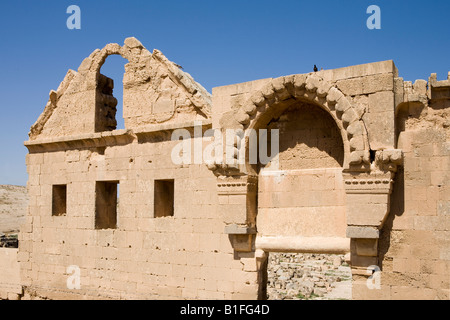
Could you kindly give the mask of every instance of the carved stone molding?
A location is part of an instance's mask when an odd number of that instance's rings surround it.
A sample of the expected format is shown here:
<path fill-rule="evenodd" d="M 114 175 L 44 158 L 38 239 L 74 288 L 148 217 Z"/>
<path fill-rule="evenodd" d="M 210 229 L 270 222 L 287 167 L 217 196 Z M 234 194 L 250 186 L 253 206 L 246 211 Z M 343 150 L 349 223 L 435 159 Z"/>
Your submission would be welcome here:
<path fill-rule="evenodd" d="M 390 172 L 386 174 L 364 174 L 355 176 L 353 175 L 344 175 L 345 188 L 347 195 L 350 194 L 390 194 L 392 188 L 393 180 L 393 174 Z"/>
<path fill-rule="evenodd" d="M 389 171 L 387 173 L 355 174 L 344 173 L 344 184 L 347 196 L 347 223 L 348 227 L 367 227 L 380 229 L 389 211 L 389 200 L 392 190 L 394 173 Z M 373 237 L 373 232 L 370 233 L 369 239 Z"/>
<path fill-rule="evenodd" d="M 258 177 L 256 176 L 227 177 L 223 176 L 218 178 L 217 185 L 219 197 L 221 195 L 244 195 L 249 193 L 253 193 L 257 192 L 257 185 Z"/>

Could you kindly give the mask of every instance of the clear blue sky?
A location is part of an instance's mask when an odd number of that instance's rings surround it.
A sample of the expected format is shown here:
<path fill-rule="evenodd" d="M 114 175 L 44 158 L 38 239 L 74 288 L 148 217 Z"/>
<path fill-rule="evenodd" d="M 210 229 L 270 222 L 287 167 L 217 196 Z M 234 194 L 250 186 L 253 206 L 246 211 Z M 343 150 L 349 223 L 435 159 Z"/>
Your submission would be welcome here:
<path fill-rule="evenodd" d="M 450 66 L 450 1 L 446 0 L 382 0 L 319 0 L 315 1 L 289 0 L 270 1 L 266 0 L 201 0 L 173 1 L 131 0 L 125 1 L 107 0 L 51 0 L 29 1 L 1 1 L 0 26 L 1 45 L 0 98 L 1 117 L 0 136 L 0 184 L 26 185 L 27 176 L 25 162 L 26 149 L 23 145 L 30 127 L 42 112 L 47 101 L 49 91 L 58 87 L 68 69 L 77 69 L 82 60 L 94 50 L 112 42 L 123 44 L 125 37 L 135 36 L 150 50 L 159 49 L 171 60 L 179 64 L 210 92 L 213 87 L 270 77 L 310 72 L 315 63 L 319 68 L 329 69 L 365 63 L 393 59 L 404 80 L 427 79 L 431 73 L 438 73 L 438 79 L 446 79 Z M 120 87 L 125 61 L 120 57 L 110 57 L 102 69 L 103 73 L 113 78 Z M 66 28 L 67 7 L 74 4 L 81 8 L 81 30 L 70 30 Z M 374 4 L 381 8 L 381 30 L 370 30 L 366 27 L 367 7 Z M 116 88 L 115 94 L 121 95 L 121 88 Z"/>

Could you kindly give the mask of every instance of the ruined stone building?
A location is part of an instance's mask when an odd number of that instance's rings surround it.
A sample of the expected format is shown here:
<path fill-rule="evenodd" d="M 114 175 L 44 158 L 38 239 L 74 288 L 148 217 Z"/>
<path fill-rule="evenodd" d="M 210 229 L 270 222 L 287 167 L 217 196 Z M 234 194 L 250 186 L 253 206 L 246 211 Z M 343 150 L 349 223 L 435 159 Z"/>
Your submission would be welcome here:
<path fill-rule="evenodd" d="M 352 269 L 352 299 L 450 299 L 450 79 L 441 81 L 433 73 L 428 80 L 404 81 L 392 61 L 387 61 L 260 80 L 214 88 L 211 94 L 159 51 L 149 52 L 136 38 L 127 38 L 124 45 L 110 44 L 87 57 L 76 71 L 69 70 L 57 90 L 51 92 L 45 109 L 30 131 L 27 149 L 29 212 L 19 238 L 20 294 L 23 298 L 78 299 L 265 299 L 268 252 L 284 252 L 346 254 Z M 171 138 L 178 128 L 189 132 L 189 144 L 205 149 L 215 138 L 205 133 L 214 128 L 225 137 L 235 128 L 246 132 L 279 129 L 278 170 L 270 170 L 267 165 L 249 162 L 249 136 L 234 136 L 224 148 L 245 150 L 245 163 L 206 162 L 174 163 L 170 154 L 180 142 Z M 113 81 L 99 72 L 109 55 L 120 55 L 127 60 L 123 82 L 123 116 L 126 129 L 116 130 L 116 100 L 113 96 Z M 68 289 L 69 266 L 79 267 L 80 288 Z"/>

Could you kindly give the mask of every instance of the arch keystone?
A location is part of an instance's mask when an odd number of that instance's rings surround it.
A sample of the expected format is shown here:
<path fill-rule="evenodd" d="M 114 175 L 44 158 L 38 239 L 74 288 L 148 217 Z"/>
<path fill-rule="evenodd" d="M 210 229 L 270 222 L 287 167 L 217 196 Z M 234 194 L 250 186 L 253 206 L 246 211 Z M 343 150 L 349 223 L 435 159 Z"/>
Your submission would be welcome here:
<path fill-rule="evenodd" d="M 246 113 L 242 110 L 236 114 L 236 120 L 240 123 L 244 125 L 248 124 L 250 122 L 250 118 L 249 114 Z"/>
<path fill-rule="evenodd" d="M 306 84 L 307 75 L 303 74 L 299 74 L 301 75 L 295 75 L 294 78 L 294 85 L 295 89 L 299 89 L 300 90 L 305 88 Z"/>
<path fill-rule="evenodd" d="M 305 86 L 307 91 L 312 92 L 316 92 L 316 91 L 318 88 L 320 83 L 320 79 L 314 76 L 309 76 L 306 80 L 306 86 Z"/>

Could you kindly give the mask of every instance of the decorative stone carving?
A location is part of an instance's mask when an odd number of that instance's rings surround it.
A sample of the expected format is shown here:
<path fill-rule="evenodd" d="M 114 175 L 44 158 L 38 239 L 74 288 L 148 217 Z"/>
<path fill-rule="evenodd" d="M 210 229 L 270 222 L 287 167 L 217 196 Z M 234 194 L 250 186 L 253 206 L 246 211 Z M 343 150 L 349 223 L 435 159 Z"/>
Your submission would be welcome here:
<path fill-rule="evenodd" d="M 323 79 L 319 75 L 311 74 L 302 74 L 304 75 L 287 76 L 273 79 L 261 89 L 254 92 L 238 111 L 224 116 L 220 123 L 227 124 L 234 123 L 233 127 L 241 128 L 248 135 L 248 130 L 254 129 L 258 129 L 260 123 L 271 111 L 271 109 L 276 108 L 278 102 L 284 101 L 291 98 L 302 100 L 306 100 L 319 105 L 325 110 L 331 114 L 341 131 L 346 150 L 345 152 L 346 158 L 344 167 L 363 171 L 368 170 L 368 166 L 370 162 L 369 149 L 366 130 L 361 120 L 353 106 L 341 91 Z M 251 168 L 247 165 L 237 168 L 236 166 L 230 170 L 230 174 L 236 175 L 238 170 L 245 174 L 252 173 Z M 228 174 L 223 166 L 211 166 L 212 170 L 220 172 L 220 174 Z M 245 150 L 241 152 L 247 152 L 248 146 L 248 140 L 245 140 Z M 229 119 L 230 116 L 234 118 L 234 122 Z M 226 169 L 231 169 L 229 165 Z"/>

